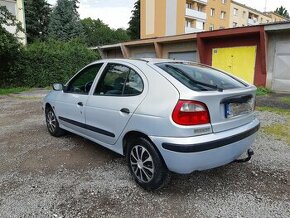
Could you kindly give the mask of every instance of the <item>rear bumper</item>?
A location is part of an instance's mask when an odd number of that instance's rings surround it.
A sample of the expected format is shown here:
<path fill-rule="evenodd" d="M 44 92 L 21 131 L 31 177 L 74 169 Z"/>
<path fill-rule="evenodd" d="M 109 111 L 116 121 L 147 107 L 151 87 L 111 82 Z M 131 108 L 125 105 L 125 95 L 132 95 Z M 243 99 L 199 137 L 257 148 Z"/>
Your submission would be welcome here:
<path fill-rule="evenodd" d="M 169 170 L 174 172 L 183 174 L 190 173 L 196 170 L 204 170 L 221 166 L 236 160 L 239 156 L 249 149 L 254 141 L 256 133 L 258 130 L 260 125 L 259 121 L 256 119 L 250 123 L 240 127 L 227 131 L 200 136 L 183 138 L 158 137 L 152 136 L 150 138 L 158 148 Z"/>

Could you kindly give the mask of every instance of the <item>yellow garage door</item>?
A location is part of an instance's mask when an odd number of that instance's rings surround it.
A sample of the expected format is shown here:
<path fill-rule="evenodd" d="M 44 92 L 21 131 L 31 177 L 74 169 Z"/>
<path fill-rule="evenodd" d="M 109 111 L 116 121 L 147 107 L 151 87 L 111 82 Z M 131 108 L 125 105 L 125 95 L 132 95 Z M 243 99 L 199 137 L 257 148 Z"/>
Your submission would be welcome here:
<path fill-rule="evenodd" d="M 232 74 L 252 84 L 254 83 L 255 64 L 256 58 L 256 46 L 246 46 L 242 47 L 238 47 L 220 48 L 214 48 L 212 52 L 212 66 Z"/>

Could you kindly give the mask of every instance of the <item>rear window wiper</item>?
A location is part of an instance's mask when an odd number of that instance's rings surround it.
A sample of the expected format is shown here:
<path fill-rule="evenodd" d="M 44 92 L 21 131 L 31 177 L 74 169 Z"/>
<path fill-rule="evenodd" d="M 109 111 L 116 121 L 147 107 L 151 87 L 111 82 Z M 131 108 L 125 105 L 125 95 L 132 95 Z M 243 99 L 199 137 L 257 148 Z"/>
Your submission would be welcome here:
<path fill-rule="evenodd" d="M 224 91 L 223 90 L 222 88 L 217 85 L 213 85 L 201 82 L 194 79 L 192 77 L 182 70 L 178 68 L 171 65 L 166 64 L 165 67 L 171 68 L 172 69 L 178 72 L 193 82 L 200 85 L 210 88 L 214 89 L 220 92 Z"/>

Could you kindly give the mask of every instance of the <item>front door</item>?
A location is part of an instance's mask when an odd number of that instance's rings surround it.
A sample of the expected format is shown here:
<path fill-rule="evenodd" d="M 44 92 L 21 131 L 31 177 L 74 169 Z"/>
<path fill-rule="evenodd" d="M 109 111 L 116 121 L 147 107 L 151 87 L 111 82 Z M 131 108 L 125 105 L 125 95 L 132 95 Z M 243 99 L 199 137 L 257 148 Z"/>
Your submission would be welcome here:
<path fill-rule="evenodd" d="M 85 109 L 86 121 L 87 126 L 92 128 L 88 132 L 89 136 L 107 144 L 114 144 L 122 132 L 134 112 L 145 96 L 147 88 L 145 83 L 146 77 L 138 69 L 133 66 L 130 66 L 117 63 L 108 63 L 103 72 L 98 82 L 93 94 L 89 96 Z"/>
<path fill-rule="evenodd" d="M 67 85 L 66 90 L 59 94 L 56 102 L 55 103 L 55 109 L 60 125 L 65 127 L 73 131 L 79 132 L 85 134 L 86 132 L 85 125 L 85 121 L 84 106 L 87 101 L 89 92 L 96 76 L 102 65 L 101 63 L 97 64 L 91 65 L 82 70 L 75 76 L 73 77 Z"/>

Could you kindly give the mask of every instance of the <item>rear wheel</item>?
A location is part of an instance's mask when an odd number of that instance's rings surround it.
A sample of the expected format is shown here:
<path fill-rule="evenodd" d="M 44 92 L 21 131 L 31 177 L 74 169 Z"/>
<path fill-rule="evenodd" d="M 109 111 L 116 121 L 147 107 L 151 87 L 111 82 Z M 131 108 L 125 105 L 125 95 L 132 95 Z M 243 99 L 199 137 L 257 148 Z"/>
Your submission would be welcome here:
<path fill-rule="evenodd" d="M 65 131 L 59 127 L 59 123 L 58 122 L 55 114 L 52 108 L 50 107 L 48 107 L 45 112 L 46 118 L 46 122 L 47 128 L 49 132 L 52 136 L 58 137 L 64 135 L 65 133 Z"/>
<path fill-rule="evenodd" d="M 127 163 L 130 171 L 136 182 L 143 188 L 147 190 L 156 190 L 162 188 L 169 180 L 169 172 L 164 163 L 162 159 L 152 143 L 145 138 L 141 137 L 129 142 L 127 152 Z"/>

